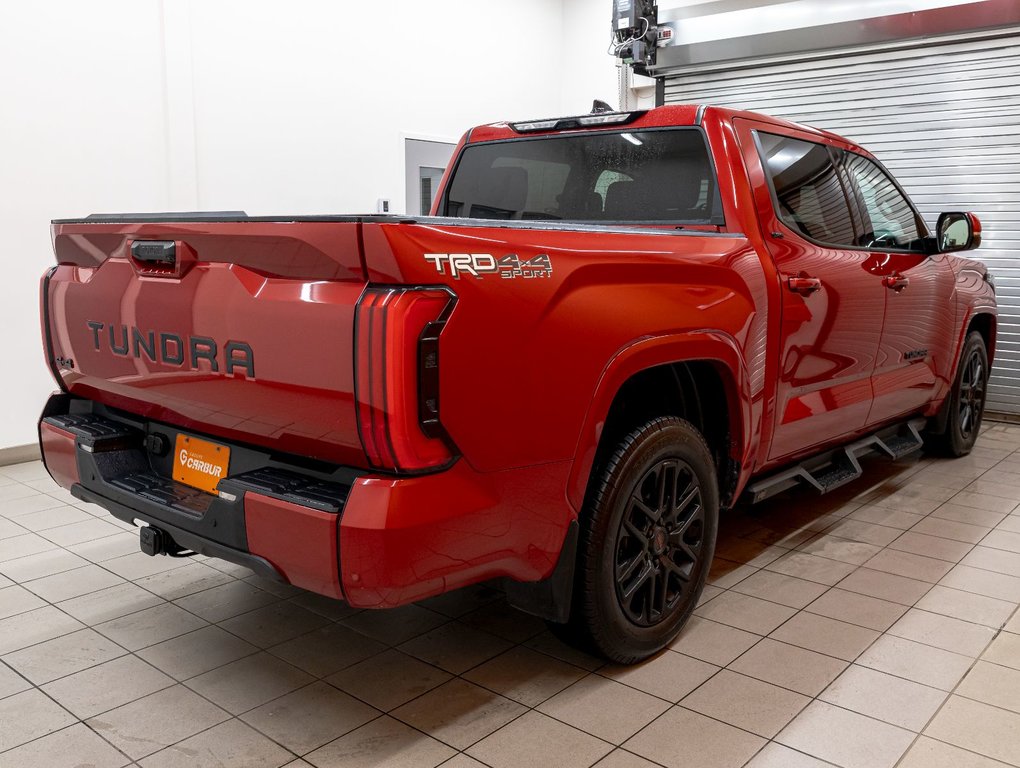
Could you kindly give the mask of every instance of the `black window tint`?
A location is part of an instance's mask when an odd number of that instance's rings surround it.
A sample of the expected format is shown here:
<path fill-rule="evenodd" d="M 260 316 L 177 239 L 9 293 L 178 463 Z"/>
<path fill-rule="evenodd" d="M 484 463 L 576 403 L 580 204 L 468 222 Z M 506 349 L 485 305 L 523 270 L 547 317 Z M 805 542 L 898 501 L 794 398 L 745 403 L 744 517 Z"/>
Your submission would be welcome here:
<path fill-rule="evenodd" d="M 778 214 L 785 223 L 812 239 L 826 244 L 853 245 L 855 238 L 849 205 L 828 151 L 825 146 L 778 135 L 758 133 L 759 140 L 766 169 L 771 181 L 779 208 Z"/>
<path fill-rule="evenodd" d="M 881 168 L 868 158 L 849 152 L 843 152 L 843 163 L 859 201 L 864 218 L 864 227 L 857 244 L 867 247 L 907 249 L 921 248 L 921 230 L 916 214 L 905 197 Z"/>
<path fill-rule="evenodd" d="M 447 216 L 498 219 L 538 219 L 588 221 L 654 221 L 706 224 L 723 223 L 716 184 L 704 137 L 698 129 L 677 129 L 665 131 L 586 133 L 557 137 L 515 140 L 467 146 L 460 158 L 443 207 Z"/>

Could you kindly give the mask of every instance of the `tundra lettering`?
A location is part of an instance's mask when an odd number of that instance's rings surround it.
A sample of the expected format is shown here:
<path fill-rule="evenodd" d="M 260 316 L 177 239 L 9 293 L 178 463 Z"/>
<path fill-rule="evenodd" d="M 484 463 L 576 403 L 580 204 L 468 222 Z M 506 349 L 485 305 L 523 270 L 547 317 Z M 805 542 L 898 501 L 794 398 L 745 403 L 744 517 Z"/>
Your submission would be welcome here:
<path fill-rule="evenodd" d="M 218 346 L 214 339 L 203 337 L 187 337 L 187 357 L 185 343 L 181 336 L 171 333 L 159 333 L 159 354 L 156 353 L 156 333 L 152 331 L 143 332 L 135 327 L 91 321 L 85 321 L 91 332 L 93 347 L 96 351 L 102 351 L 101 338 L 108 338 L 109 350 L 115 355 L 125 357 L 129 355 L 139 359 L 146 358 L 151 362 L 174 366 L 183 366 L 186 360 L 192 370 L 200 370 L 199 361 L 204 359 L 210 372 L 219 372 Z M 254 380 L 254 358 L 251 346 L 244 342 L 228 341 L 224 349 L 224 372 L 229 375 L 239 372 Z M 105 327 L 109 332 L 105 335 L 100 336 Z"/>

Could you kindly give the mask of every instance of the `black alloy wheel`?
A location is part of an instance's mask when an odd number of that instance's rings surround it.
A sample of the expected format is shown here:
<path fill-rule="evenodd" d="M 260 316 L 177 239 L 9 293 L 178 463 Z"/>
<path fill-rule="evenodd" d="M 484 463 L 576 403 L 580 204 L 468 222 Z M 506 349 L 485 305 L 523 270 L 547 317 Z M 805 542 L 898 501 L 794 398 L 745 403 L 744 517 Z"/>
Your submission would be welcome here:
<path fill-rule="evenodd" d="M 649 469 L 636 485 L 621 520 L 616 542 L 616 592 L 623 614 L 637 626 L 651 627 L 668 618 L 687 592 L 693 589 L 692 577 L 704 543 L 704 511 L 699 481 L 687 463 L 678 459 L 665 459 Z"/>
<path fill-rule="evenodd" d="M 965 340 L 953 387 L 944 406 L 944 428 L 939 432 L 929 435 L 926 439 L 929 446 L 938 453 L 954 457 L 960 457 L 969 454 L 979 434 L 984 413 L 990 369 L 985 341 L 979 332 L 971 331 Z"/>
<path fill-rule="evenodd" d="M 715 462 L 703 437 L 690 423 L 676 416 L 652 418 L 620 439 L 592 474 L 589 492 L 579 518 L 580 530 L 571 613 L 567 624 L 549 624 L 552 631 L 562 639 L 620 664 L 634 663 L 655 654 L 673 642 L 697 605 L 712 560 L 718 523 L 719 493 Z"/>
<path fill-rule="evenodd" d="M 959 400 L 959 426 L 961 435 L 965 438 L 970 438 L 980 425 L 984 407 L 987 378 L 985 357 L 982 349 L 971 349 L 969 357 L 963 362 L 961 377 Z"/>

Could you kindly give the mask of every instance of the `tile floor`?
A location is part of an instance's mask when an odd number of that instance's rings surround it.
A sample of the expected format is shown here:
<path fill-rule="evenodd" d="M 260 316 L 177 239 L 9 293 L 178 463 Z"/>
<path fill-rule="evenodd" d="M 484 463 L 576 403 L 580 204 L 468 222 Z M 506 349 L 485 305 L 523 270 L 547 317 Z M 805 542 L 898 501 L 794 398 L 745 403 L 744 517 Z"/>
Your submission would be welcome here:
<path fill-rule="evenodd" d="M 557 643 L 541 622 L 508 609 L 495 590 L 482 586 L 391 612 L 356 612 L 334 602 L 256 578 L 248 571 L 215 560 L 149 558 L 138 552 L 137 533 L 54 486 L 39 463 L 0 467 L 0 767 L 233 766 L 243 767 L 484 766 L 771 768 L 991 768 L 1020 762 L 1020 426 L 988 425 L 972 456 L 961 460 L 914 459 L 894 464 L 873 462 L 862 480 L 829 498 L 800 493 L 725 517 L 710 582 L 696 616 L 673 647 L 641 667 L 611 667 Z"/>

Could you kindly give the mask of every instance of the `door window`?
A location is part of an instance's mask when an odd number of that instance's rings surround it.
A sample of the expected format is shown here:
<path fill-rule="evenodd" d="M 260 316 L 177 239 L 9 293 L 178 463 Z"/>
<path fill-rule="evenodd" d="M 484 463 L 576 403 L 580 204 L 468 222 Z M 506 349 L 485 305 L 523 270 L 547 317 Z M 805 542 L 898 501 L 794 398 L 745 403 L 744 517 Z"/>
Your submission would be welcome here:
<path fill-rule="evenodd" d="M 759 132 L 758 139 L 763 161 L 773 190 L 778 215 L 783 222 L 812 240 L 824 244 L 843 246 L 855 244 L 855 234 L 849 205 L 827 146 L 779 135 Z"/>
<path fill-rule="evenodd" d="M 921 250 L 923 226 L 910 203 L 886 173 L 875 163 L 866 157 L 850 152 L 843 152 L 843 163 L 853 188 L 857 195 L 864 219 L 864 228 L 856 244 L 870 248 Z"/>

